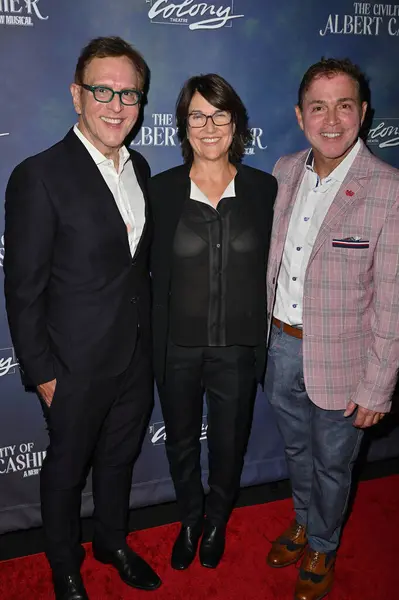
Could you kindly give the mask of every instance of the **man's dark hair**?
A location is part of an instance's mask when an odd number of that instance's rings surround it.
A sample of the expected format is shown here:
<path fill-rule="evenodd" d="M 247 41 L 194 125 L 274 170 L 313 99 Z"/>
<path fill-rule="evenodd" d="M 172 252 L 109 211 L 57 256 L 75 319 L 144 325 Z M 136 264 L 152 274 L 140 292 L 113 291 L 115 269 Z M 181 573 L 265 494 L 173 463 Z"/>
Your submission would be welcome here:
<path fill-rule="evenodd" d="M 369 101 L 369 89 L 367 80 L 365 76 L 358 66 L 348 59 L 323 58 L 320 61 L 312 65 L 305 73 L 301 82 L 298 93 L 298 106 L 302 111 L 304 96 L 314 80 L 320 77 L 326 77 L 331 78 L 338 74 L 345 74 L 352 78 L 357 85 L 359 102 L 360 106 L 365 101 Z"/>
<path fill-rule="evenodd" d="M 132 63 L 138 73 L 139 81 L 139 86 L 141 90 L 145 87 L 148 76 L 148 67 L 141 54 L 130 44 L 117 36 L 112 36 L 108 37 L 99 37 L 90 41 L 82 50 L 77 63 L 75 71 L 75 83 L 80 84 L 84 83 L 84 78 L 85 70 L 89 63 L 95 58 L 121 57 L 126 56 Z"/>
<path fill-rule="evenodd" d="M 229 160 L 232 162 L 240 162 L 244 154 L 246 144 L 252 139 L 251 133 L 248 127 L 248 116 L 246 108 L 238 95 L 229 83 L 223 78 L 216 74 L 207 74 L 192 77 L 186 81 L 178 97 L 176 105 L 176 112 L 177 134 L 181 144 L 183 158 L 186 163 L 191 163 L 193 159 L 193 151 L 187 136 L 188 118 L 189 106 L 194 95 L 197 92 L 203 96 L 209 103 L 217 109 L 230 112 L 232 118 L 232 122 L 235 126 L 235 130 L 232 143 L 229 149 Z"/>

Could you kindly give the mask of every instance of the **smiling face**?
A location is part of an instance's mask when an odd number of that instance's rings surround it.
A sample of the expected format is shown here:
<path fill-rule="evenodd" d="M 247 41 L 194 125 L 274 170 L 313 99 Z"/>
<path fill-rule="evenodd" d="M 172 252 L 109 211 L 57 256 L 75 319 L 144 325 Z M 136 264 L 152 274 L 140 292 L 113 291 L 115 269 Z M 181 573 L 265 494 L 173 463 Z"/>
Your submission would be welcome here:
<path fill-rule="evenodd" d="M 224 158 L 228 159 L 228 152 L 233 140 L 234 128 L 233 122 L 226 125 L 218 126 L 214 125 L 213 121 L 209 118 L 203 127 L 187 127 L 187 138 L 192 148 L 194 155 L 194 161 L 199 159 L 202 160 L 216 161 Z M 227 113 L 210 104 L 198 91 L 192 97 L 189 107 L 189 114 L 215 115 L 215 113 Z"/>
<path fill-rule="evenodd" d="M 79 116 L 78 127 L 87 139 L 103 154 L 109 157 L 118 153 L 126 137 L 130 132 L 137 120 L 140 108 L 139 104 L 128 106 L 121 103 L 119 95 L 115 95 L 110 103 L 102 103 L 95 100 L 93 93 L 74 83 L 70 87 L 75 109 Z M 103 85 L 117 91 L 124 89 L 139 89 L 139 76 L 130 59 L 125 56 L 117 57 L 95 58 L 89 63 L 85 70 L 83 83 L 90 85 Z"/>
<path fill-rule="evenodd" d="M 319 176 L 326 177 L 345 158 L 355 144 L 367 110 L 367 102 L 360 103 L 357 84 L 351 77 L 344 73 L 340 73 L 332 76 L 320 76 L 313 80 L 309 88 L 304 94 L 302 110 L 297 106 L 295 109 L 298 123 L 312 147 L 314 155 L 314 167 Z"/>

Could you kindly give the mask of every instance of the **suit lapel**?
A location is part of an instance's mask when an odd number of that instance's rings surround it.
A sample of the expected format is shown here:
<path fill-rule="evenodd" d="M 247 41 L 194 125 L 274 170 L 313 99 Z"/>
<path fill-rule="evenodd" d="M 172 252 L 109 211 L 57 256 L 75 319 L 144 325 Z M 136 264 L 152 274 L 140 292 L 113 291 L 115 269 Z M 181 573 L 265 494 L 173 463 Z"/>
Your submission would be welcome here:
<path fill-rule="evenodd" d="M 167 236 L 164 246 L 172 251 L 173 241 L 176 230 L 183 208 L 184 201 L 189 198 L 190 192 L 190 177 L 189 179 L 190 165 L 185 164 L 179 168 L 175 175 L 175 180 L 169 192 L 165 192 L 168 196 L 168 204 L 167 209 L 162 216 L 165 220 L 165 224 L 164 229 Z"/>
<path fill-rule="evenodd" d="M 366 191 L 361 181 L 367 176 L 369 168 L 371 154 L 361 141 L 361 146 L 355 159 L 336 195 L 321 226 L 315 241 L 309 261 L 308 267 L 319 250 L 328 238 L 332 230 L 336 227 L 338 223 L 342 222 L 350 208 L 356 203 L 362 201 L 366 195 Z"/>
<path fill-rule="evenodd" d="M 253 180 L 244 166 L 239 163 L 235 165 L 237 170 L 237 175 L 235 179 L 235 193 L 237 198 L 244 201 L 244 204 L 251 204 L 251 212 L 253 211 L 256 216 L 255 219 L 255 225 L 262 240 L 264 234 L 266 225 L 262 220 L 262 214 L 257 213 L 259 204 L 256 200 L 259 192 L 253 184 Z"/>
<path fill-rule="evenodd" d="M 336 225 L 343 220 L 345 215 L 353 204 L 362 200 L 365 196 L 365 191 L 356 179 L 349 179 L 347 185 L 344 181 L 329 209 L 316 238 L 309 261 L 310 264 L 322 245 L 323 245 Z M 346 193 L 347 191 L 352 192 L 351 196 Z"/>
<path fill-rule="evenodd" d="M 130 253 L 126 225 L 121 216 L 112 193 L 109 188 L 94 161 L 82 143 L 71 129 L 64 139 L 69 155 L 73 170 L 73 175 L 77 180 L 80 192 L 82 198 L 82 202 L 91 203 L 92 209 L 103 214 L 105 223 L 119 232 L 118 236 L 126 252 Z"/>
<path fill-rule="evenodd" d="M 143 195 L 145 206 L 145 222 L 141 237 L 136 247 L 135 252 L 133 258 L 136 258 L 142 248 L 145 239 L 147 235 L 150 228 L 151 217 L 150 212 L 148 196 L 147 185 L 145 180 L 139 168 L 134 159 L 134 156 L 131 152 L 131 159 L 133 167 L 138 183 Z M 130 247 L 129 250 L 130 253 Z"/>
<path fill-rule="evenodd" d="M 306 158 L 306 153 L 303 158 L 297 161 L 293 166 L 286 179 L 282 179 L 278 178 L 278 196 L 276 201 L 275 208 L 272 242 L 274 248 L 271 258 L 275 259 L 279 266 L 281 262 L 283 253 L 291 215 L 302 180 L 304 172 L 304 166 Z"/>

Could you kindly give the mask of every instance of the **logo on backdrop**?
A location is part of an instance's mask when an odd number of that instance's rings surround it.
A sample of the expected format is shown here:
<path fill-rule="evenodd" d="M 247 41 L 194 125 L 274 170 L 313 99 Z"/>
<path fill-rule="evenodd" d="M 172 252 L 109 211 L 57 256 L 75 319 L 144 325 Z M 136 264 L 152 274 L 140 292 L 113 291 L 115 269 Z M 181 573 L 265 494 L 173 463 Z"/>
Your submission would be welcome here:
<path fill-rule="evenodd" d="M 211 3 L 203 2 L 196 2 L 193 0 L 183 0 L 179 2 L 172 2 L 168 0 L 146 0 L 146 3 L 152 5 L 148 12 L 148 16 L 152 23 L 163 24 L 168 24 L 187 25 L 190 30 L 205 29 L 216 29 L 224 27 L 232 27 L 232 20 L 244 17 L 243 14 L 234 15 L 234 4 L 233 0 L 221 2 L 215 2 Z"/>
<path fill-rule="evenodd" d="M 245 150 L 245 155 L 255 155 L 257 150 L 266 150 L 268 146 L 267 145 L 263 145 L 262 140 L 264 133 L 262 128 L 254 127 L 250 129 L 252 135 L 252 139 L 246 147 Z"/>
<path fill-rule="evenodd" d="M 4 256 L 5 252 L 4 241 L 4 234 L 0 239 L 0 267 L 3 267 Z"/>
<path fill-rule="evenodd" d="M 152 424 L 149 428 L 149 433 L 151 437 L 151 443 L 154 445 L 161 445 L 165 444 L 166 438 L 165 427 L 164 422 L 157 422 Z M 208 424 L 207 423 L 207 418 L 205 415 L 202 420 L 202 425 L 201 430 L 200 441 L 206 440 Z"/>
<path fill-rule="evenodd" d="M 46 455 L 46 451 L 35 451 L 35 442 L 24 442 L 17 445 L 13 445 L 0 447 L 0 475 L 7 475 L 13 473 L 17 473 L 21 474 L 23 478 L 38 475 Z"/>
<path fill-rule="evenodd" d="M 40 6 L 40 0 L 0 0 L 0 25 L 23 26 L 33 26 L 36 20 L 43 21 L 49 19 L 48 15 L 44 15 Z"/>
<path fill-rule="evenodd" d="M 378 145 L 379 148 L 387 148 L 399 146 L 399 118 L 374 118 L 373 123 L 368 135 L 367 142 L 370 145 Z"/>
<path fill-rule="evenodd" d="M 173 115 L 169 113 L 155 113 L 151 115 L 152 123 L 151 125 L 143 125 L 131 145 L 131 147 L 138 146 L 175 146 L 179 143 L 177 139 L 175 123 Z"/>
<path fill-rule="evenodd" d="M 399 4 L 385 4 L 366 2 L 352 2 L 353 14 L 329 14 L 327 21 L 319 32 L 320 36 L 335 34 L 350 35 L 377 36 L 386 33 L 391 36 L 399 36 Z"/>
<path fill-rule="evenodd" d="M 0 377 L 7 375 L 11 375 L 16 373 L 16 368 L 19 364 L 15 356 L 14 347 L 9 347 L 11 348 L 6 348 L 0 349 Z"/>
<path fill-rule="evenodd" d="M 135 139 L 131 144 L 131 147 L 144 146 L 163 146 L 170 147 L 179 145 L 174 115 L 171 113 L 155 113 L 151 115 L 152 125 L 143 125 Z M 245 155 L 254 155 L 257 150 L 265 150 L 268 146 L 263 144 L 263 129 L 258 127 L 251 128 L 252 140 L 245 149 Z"/>

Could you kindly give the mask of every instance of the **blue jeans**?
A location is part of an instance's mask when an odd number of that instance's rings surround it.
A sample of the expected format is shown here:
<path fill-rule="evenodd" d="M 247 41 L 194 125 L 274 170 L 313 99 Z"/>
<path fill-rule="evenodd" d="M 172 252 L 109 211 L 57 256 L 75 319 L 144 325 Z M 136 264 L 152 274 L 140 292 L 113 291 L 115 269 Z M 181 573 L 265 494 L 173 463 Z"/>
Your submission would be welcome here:
<path fill-rule="evenodd" d="M 265 392 L 276 414 L 278 426 L 283 437 L 285 445 L 285 451 L 292 488 L 293 498 L 297 522 L 307 527 L 309 545 L 313 550 L 327 553 L 335 551 L 339 543 L 340 534 L 347 507 L 351 484 L 352 470 L 359 451 L 363 431 L 353 426 L 356 413 L 345 419 L 343 410 L 324 410 L 313 404 L 307 394 L 304 381 L 303 368 L 302 340 L 290 336 L 274 325 L 272 326 L 265 384 Z"/>

